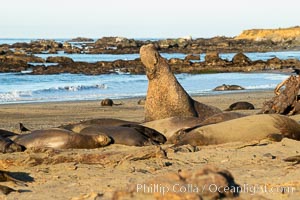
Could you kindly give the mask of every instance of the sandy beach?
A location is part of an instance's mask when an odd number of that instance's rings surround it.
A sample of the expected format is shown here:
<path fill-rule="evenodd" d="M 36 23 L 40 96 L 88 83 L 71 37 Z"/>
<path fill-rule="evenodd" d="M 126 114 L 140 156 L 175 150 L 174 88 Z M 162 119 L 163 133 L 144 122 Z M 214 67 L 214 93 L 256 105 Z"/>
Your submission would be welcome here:
<path fill-rule="evenodd" d="M 181 170 L 194 170 L 207 166 L 215 166 L 221 169 L 226 169 L 233 175 L 235 182 L 241 185 L 263 187 L 270 190 L 260 190 L 241 192 L 239 199 L 298 199 L 300 195 L 300 175 L 299 166 L 282 160 L 287 157 L 299 155 L 300 150 L 299 141 L 284 139 L 280 142 L 257 146 L 246 145 L 242 143 L 230 143 L 221 145 L 201 146 L 194 148 L 187 146 L 176 152 L 167 145 L 144 147 L 134 147 L 119 145 L 112 145 L 103 148 L 88 150 L 29 150 L 20 153 L 0 154 L 0 169 L 14 173 L 16 177 L 29 181 L 26 187 L 17 185 L 11 182 L 6 182 L 2 184 L 21 190 L 21 192 L 14 192 L 6 196 L 1 196 L 0 198 L 17 199 L 111 199 L 115 190 L 127 189 L 130 185 L 141 184 L 145 181 L 164 174 Z M 53 127 L 82 120 L 97 118 L 114 118 L 142 122 L 144 118 L 144 106 L 136 104 L 139 99 L 122 99 L 114 101 L 124 105 L 109 107 L 101 107 L 100 101 L 86 101 L 0 105 L 0 128 L 12 131 L 18 131 L 18 123 L 22 122 L 26 127 L 33 130 Z M 215 106 L 223 110 L 233 103 L 239 101 L 247 101 L 253 104 L 256 110 L 238 111 L 249 115 L 257 113 L 262 106 L 264 101 L 270 99 L 273 95 L 273 91 L 261 91 L 257 92 L 225 93 L 221 95 L 197 96 L 193 98 L 203 103 Z M 276 190 L 269 189 L 281 187 L 290 188 L 290 191 Z M 166 152 L 164 157 L 157 156 L 157 152 Z M 104 159 L 94 159 L 101 155 Z M 87 160 L 88 155 L 93 159 Z M 295 119 L 300 118 L 295 115 Z"/>

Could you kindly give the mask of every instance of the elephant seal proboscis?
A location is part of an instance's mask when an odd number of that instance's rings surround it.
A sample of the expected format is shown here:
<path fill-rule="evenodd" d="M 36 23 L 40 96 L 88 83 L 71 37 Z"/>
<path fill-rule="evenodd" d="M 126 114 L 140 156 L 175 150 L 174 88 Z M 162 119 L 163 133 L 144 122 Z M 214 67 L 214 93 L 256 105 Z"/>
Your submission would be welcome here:
<path fill-rule="evenodd" d="M 175 146 L 189 144 L 196 146 L 204 145 L 219 144 L 233 142 L 247 142 L 268 139 L 279 141 L 283 138 L 286 137 L 291 139 L 300 140 L 300 125 L 296 121 L 285 116 L 273 114 L 273 115 L 266 114 L 262 115 L 253 115 L 231 120 L 215 124 L 200 127 L 192 130 L 184 135 L 181 139 Z"/>
<path fill-rule="evenodd" d="M 203 120 L 214 114 L 222 112 L 221 110 L 215 107 L 209 106 L 198 102 L 192 99 L 180 84 L 172 72 L 166 60 L 167 59 L 162 58 L 158 52 L 153 44 L 149 44 L 141 47 L 140 50 L 140 54 L 141 60 L 144 65 L 146 69 L 146 74 L 149 81 L 147 95 L 147 100 L 145 103 L 145 122 L 150 121 L 172 117 L 198 117 Z"/>
<path fill-rule="evenodd" d="M 35 130 L 28 134 L 20 135 L 16 138 L 14 140 L 16 143 L 26 147 L 26 148 L 30 148 L 34 147 L 39 148 L 44 148 L 67 149 L 90 149 L 102 147 L 107 146 L 112 141 L 109 137 L 103 134 L 95 135 L 84 135 L 76 133 L 63 129 L 52 128 L 54 129 L 40 130 Z"/>

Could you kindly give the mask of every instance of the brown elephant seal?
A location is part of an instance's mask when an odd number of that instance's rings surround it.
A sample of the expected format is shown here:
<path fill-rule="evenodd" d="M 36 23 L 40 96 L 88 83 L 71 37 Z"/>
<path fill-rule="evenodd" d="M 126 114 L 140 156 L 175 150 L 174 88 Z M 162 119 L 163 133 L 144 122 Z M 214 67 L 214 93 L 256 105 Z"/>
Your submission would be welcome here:
<path fill-rule="evenodd" d="M 16 143 L 26 147 L 26 148 L 30 148 L 34 147 L 39 148 L 44 148 L 67 149 L 90 149 L 102 147 L 107 146 L 112 141 L 109 137 L 103 134 L 95 135 L 84 135 L 75 133 L 64 129 L 52 128 L 54 129 L 40 130 L 33 131 L 28 134 L 20 135 L 16 138 L 14 140 Z"/>
<path fill-rule="evenodd" d="M 191 125 L 189 126 L 183 127 L 172 134 L 172 136 L 168 138 L 168 143 L 170 143 L 174 144 L 181 140 L 188 132 L 199 127 L 205 126 L 207 125 L 214 124 L 226 121 L 243 117 L 247 116 L 245 115 L 240 113 L 232 112 L 224 112 L 222 113 L 216 114 L 208 118 L 200 123 L 196 123 L 193 125 L 192 123 L 188 124 L 188 123 L 185 125 Z"/>
<path fill-rule="evenodd" d="M 285 116 L 275 114 L 271 115 L 266 114 L 264 115 L 253 115 L 231 120 L 223 122 L 216 124 L 209 125 L 194 129 L 189 132 L 183 136 L 176 146 L 181 145 L 188 144 L 196 146 L 204 145 L 219 144 L 233 142 L 248 142 L 266 139 L 271 139 L 276 141 L 280 141 L 284 136 L 291 139 L 300 140 L 300 125 L 296 121 Z"/>
<path fill-rule="evenodd" d="M 238 85 L 230 85 L 224 84 L 220 86 L 218 86 L 212 90 L 216 91 L 220 91 L 235 90 L 242 90 L 246 89 Z"/>
<path fill-rule="evenodd" d="M 124 120 L 109 118 L 99 118 L 97 119 L 93 119 L 82 121 L 78 123 L 63 125 L 62 125 L 57 128 L 60 128 L 72 131 L 78 133 L 83 129 L 87 127 L 92 125 L 103 126 L 117 126 L 133 124 L 139 124 L 136 122 L 128 121 Z"/>
<path fill-rule="evenodd" d="M 80 134 L 85 135 L 93 135 L 104 134 L 110 137 L 112 141 L 112 143 L 116 144 L 120 144 L 132 146 L 143 146 L 152 145 L 159 144 L 150 138 L 136 130 L 136 129 L 129 127 L 124 127 L 116 126 L 118 127 L 109 126 L 111 127 L 99 126 L 92 125 L 85 128 L 80 131 Z"/>
<path fill-rule="evenodd" d="M 255 109 L 254 105 L 248 102 L 242 101 L 238 102 L 236 102 L 230 105 L 229 108 L 228 108 L 224 111 L 240 110 L 251 110 Z"/>
<path fill-rule="evenodd" d="M 172 117 L 198 117 L 203 120 L 212 115 L 221 112 L 221 110 L 217 108 L 203 104 L 193 100 L 187 93 L 177 80 L 170 68 L 166 60 L 167 59 L 162 58 L 158 52 L 153 44 L 149 44 L 141 47 L 140 50 L 140 54 L 141 60 L 144 65 L 146 69 L 146 74 L 149 81 L 148 86 L 147 96 L 147 100 L 145 103 L 145 121 L 150 121 Z"/>
<path fill-rule="evenodd" d="M 114 103 L 112 99 L 107 98 L 107 99 L 102 100 L 101 102 L 101 106 L 108 106 L 119 105 L 123 105 L 121 103 L 117 104 Z"/>
<path fill-rule="evenodd" d="M 25 151 L 25 147 L 21 145 L 15 143 L 15 142 L 8 138 L 0 136 L 0 152 L 3 153 L 7 153 L 20 152 Z"/>

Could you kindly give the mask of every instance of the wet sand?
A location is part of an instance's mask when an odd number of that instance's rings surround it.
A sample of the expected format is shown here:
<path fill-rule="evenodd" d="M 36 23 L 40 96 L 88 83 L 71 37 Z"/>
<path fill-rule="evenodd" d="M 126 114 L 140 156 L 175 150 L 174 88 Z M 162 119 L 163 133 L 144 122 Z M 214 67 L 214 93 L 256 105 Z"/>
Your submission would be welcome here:
<path fill-rule="evenodd" d="M 197 169 L 209 165 L 217 166 L 221 169 L 226 169 L 230 171 L 238 184 L 247 186 L 249 190 L 253 186 L 268 188 L 288 187 L 291 191 L 260 190 L 243 192 L 239 195 L 241 199 L 250 199 L 255 197 L 259 200 L 263 197 L 271 199 L 297 199 L 300 195 L 300 164 L 296 165 L 283 161 L 284 158 L 299 155 L 300 146 L 298 141 L 284 139 L 280 142 L 259 146 L 246 145 L 241 143 L 232 143 L 193 148 L 188 146 L 177 152 L 169 148 L 170 144 L 159 147 L 132 147 L 120 145 L 111 145 L 104 148 L 88 150 L 30 150 L 25 152 L 0 155 L 0 169 L 12 172 L 16 172 L 15 176 L 30 181 L 27 187 L 16 185 L 10 182 L 1 184 L 22 190 L 22 193 L 12 193 L 2 198 L 13 199 L 93 199 L 110 199 L 116 189 L 126 189 L 129 185 L 142 183 L 146 180 L 170 172 L 175 172 L 181 169 Z M 142 122 L 144 118 L 143 106 L 137 104 L 138 99 L 121 99 L 114 102 L 124 104 L 120 106 L 100 107 L 100 101 L 67 102 L 0 105 L 0 128 L 14 131 L 18 131 L 18 123 L 22 122 L 28 129 L 37 129 L 53 127 L 82 120 L 96 118 L 115 118 L 133 121 Z M 236 101 L 247 101 L 255 105 L 256 110 L 238 111 L 247 114 L 256 114 L 260 109 L 264 101 L 270 99 L 273 95 L 273 91 L 260 91 L 262 92 L 240 93 L 195 97 L 193 98 L 207 104 L 215 106 L 223 110 Z M 157 157 L 157 151 L 163 151 L 167 153 L 166 157 Z M 99 161 L 98 155 L 104 155 Z M 87 155 L 94 159 L 87 160 Z"/>

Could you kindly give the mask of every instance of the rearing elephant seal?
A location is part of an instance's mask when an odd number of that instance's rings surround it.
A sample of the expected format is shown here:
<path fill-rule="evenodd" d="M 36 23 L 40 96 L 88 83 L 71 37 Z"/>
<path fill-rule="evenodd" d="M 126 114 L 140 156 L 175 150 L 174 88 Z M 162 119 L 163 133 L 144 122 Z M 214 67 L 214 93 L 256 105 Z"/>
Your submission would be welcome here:
<path fill-rule="evenodd" d="M 147 95 L 147 100 L 145 104 L 145 121 L 150 121 L 172 117 L 198 117 L 204 120 L 205 119 L 214 114 L 222 112 L 217 108 L 206 105 L 193 100 L 187 93 L 177 80 L 170 68 L 166 60 L 160 56 L 158 52 L 155 48 L 153 44 L 149 44 L 141 47 L 140 52 L 141 61 L 145 65 L 146 69 L 146 74 L 149 81 Z"/>

